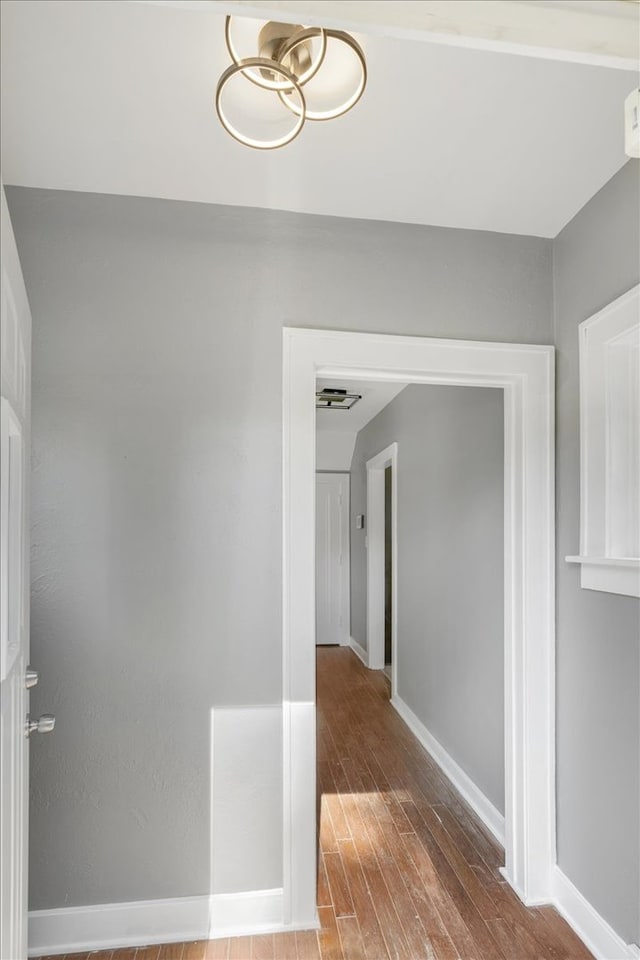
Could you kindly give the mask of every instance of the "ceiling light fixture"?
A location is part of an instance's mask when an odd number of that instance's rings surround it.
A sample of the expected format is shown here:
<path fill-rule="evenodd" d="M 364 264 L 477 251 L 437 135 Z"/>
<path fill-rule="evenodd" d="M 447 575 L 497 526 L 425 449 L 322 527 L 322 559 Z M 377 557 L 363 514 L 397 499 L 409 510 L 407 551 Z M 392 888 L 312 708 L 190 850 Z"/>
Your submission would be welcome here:
<path fill-rule="evenodd" d="M 337 118 L 352 108 L 362 96 L 367 82 L 366 61 L 361 47 L 351 35 L 345 32 L 317 27 L 306 28 L 302 26 L 269 21 L 260 31 L 258 38 L 258 56 L 240 57 L 232 38 L 232 16 L 227 16 L 225 22 L 225 41 L 232 63 L 222 74 L 218 83 L 215 99 L 216 111 L 222 125 L 232 137 L 244 145 L 263 150 L 279 148 L 291 142 L 300 132 L 306 120 L 321 121 Z M 276 138 L 259 139 L 243 134 L 230 119 L 223 104 L 225 90 L 232 78 L 239 75 L 264 90 L 273 92 L 297 120 L 288 132 Z M 303 87 L 318 74 L 324 64 L 329 40 L 342 44 L 354 55 L 358 63 L 359 77 L 355 89 L 337 105 L 326 109 L 308 109 Z M 313 42 L 319 40 L 319 50 L 314 53 Z"/>
<path fill-rule="evenodd" d="M 351 409 L 362 397 L 362 395 L 349 393 L 344 389 L 325 388 L 316 392 L 316 409 L 347 410 Z"/>

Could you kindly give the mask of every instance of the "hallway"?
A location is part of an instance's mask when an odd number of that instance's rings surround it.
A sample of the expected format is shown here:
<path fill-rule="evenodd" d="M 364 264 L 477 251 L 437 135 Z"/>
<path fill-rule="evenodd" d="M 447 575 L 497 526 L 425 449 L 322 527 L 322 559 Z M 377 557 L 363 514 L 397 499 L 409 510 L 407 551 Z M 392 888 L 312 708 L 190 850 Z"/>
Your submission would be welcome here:
<path fill-rule="evenodd" d="M 280 934 L 73 955 L 73 960 L 217 960 L 494 960 L 588 960 L 592 956 L 552 907 L 526 909 L 499 875 L 503 853 L 439 771 L 389 704 L 389 686 L 382 673 L 367 670 L 348 647 L 323 647 L 317 653 L 319 787 L 321 791 L 319 894 L 320 932 Z"/>
<path fill-rule="evenodd" d="M 367 670 L 350 650 L 343 648 L 318 649 L 319 784 L 323 795 L 320 833 L 321 861 L 318 896 L 322 926 L 320 937 L 322 958 L 351 958 L 416 960 L 422 958 L 481 960 L 584 960 L 592 956 L 553 908 L 526 909 L 501 877 L 502 851 L 427 755 L 389 703 L 389 685 L 381 673 Z"/>

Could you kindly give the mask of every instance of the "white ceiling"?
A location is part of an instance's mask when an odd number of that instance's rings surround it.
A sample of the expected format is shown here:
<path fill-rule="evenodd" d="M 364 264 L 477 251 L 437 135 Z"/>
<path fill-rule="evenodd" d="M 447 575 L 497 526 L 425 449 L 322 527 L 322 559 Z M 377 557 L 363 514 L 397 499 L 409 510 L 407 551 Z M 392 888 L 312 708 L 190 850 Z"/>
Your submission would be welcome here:
<path fill-rule="evenodd" d="M 544 57 L 584 63 L 595 63 L 619 69 L 636 69 L 640 53 L 640 0 L 308 0 L 132 0 L 136 2 L 177 6 L 287 22 L 336 27 L 349 31 L 361 31 L 380 36 L 420 39 L 484 49 L 516 52 L 521 55 Z"/>
<path fill-rule="evenodd" d="M 622 104 L 638 77 L 629 71 L 417 41 L 361 35 L 369 66 L 369 84 L 362 101 L 345 118 L 321 124 L 308 123 L 298 140 L 282 150 L 262 153 L 240 146 L 223 132 L 213 112 L 212 97 L 219 74 L 229 62 L 223 42 L 223 17 L 206 9 L 93 0 L 4 0 L 2 7 L 2 174 L 9 184 L 263 207 L 360 218 L 393 220 L 552 237 L 624 163 Z"/>
<path fill-rule="evenodd" d="M 317 390 L 321 390 L 325 387 L 345 389 L 350 393 L 360 394 L 361 398 L 350 410 L 334 410 L 316 409 L 316 429 L 320 432 L 337 432 L 355 434 L 367 424 L 405 388 L 406 383 L 328 379 L 317 379 Z"/>

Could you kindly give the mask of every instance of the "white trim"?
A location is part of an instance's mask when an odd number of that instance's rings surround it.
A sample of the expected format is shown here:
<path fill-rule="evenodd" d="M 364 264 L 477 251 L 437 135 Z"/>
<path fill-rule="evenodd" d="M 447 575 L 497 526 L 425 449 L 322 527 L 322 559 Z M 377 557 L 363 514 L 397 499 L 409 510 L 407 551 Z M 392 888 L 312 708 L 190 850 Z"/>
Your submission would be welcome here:
<path fill-rule="evenodd" d="M 29 956 L 34 956 L 122 947 L 164 942 L 201 939 L 208 929 L 209 896 L 163 900 L 129 902 L 35 911 L 29 913 Z"/>
<path fill-rule="evenodd" d="M 133 0 L 138 3 L 247 17 L 317 26 L 331 25 L 336 28 L 398 39 L 422 41 L 507 54 L 557 60 L 630 71 L 638 70 L 638 50 L 634 32 L 635 6 L 616 0 L 591 0 L 590 9 L 584 10 L 572 0 L 555 0 L 550 7 L 536 3 L 530 4 L 509 0 L 474 0 L 474 4 L 456 4 L 425 0 L 421 3 L 349 4 L 325 0 L 320 11 L 314 0 L 238 0 Z"/>
<path fill-rule="evenodd" d="M 433 759 L 502 847 L 505 841 L 505 818 L 430 732 L 422 722 L 401 698 L 396 695 L 391 698 L 391 704 L 427 752 Z"/>
<path fill-rule="evenodd" d="M 0 643 L 0 841 L 2 864 L 0 882 L 0 956 L 23 958 L 27 948 L 29 769 L 29 745 L 24 736 L 25 718 L 29 710 L 29 694 L 23 681 L 29 661 L 30 509 L 31 345 L 31 314 L 4 188 L 0 177 L 0 391 L 2 398 L 0 457 L 0 580 L 3 584 L 0 599 L 1 638 Z"/>
<path fill-rule="evenodd" d="M 302 923 L 315 917 L 316 865 L 315 671 L 314 533 L 315 521 L 315 383 L 317 376 L 410 383 L 440 383 L 503 388 L 505 401 L 505 845 L 505 877 L 526 903 L 551 899 L 551 874 L 555 859 L 555 762 L 554 349 L 548 346 L 465 341 L 285 328 L 283 332 L 283 546 L 284 860 L 283 884 L 286 918 Z"/>
<path fill-rule="evenodd" d="M 565 558 L 567 562 L 579 564 L 582 588 L 640 597 L 640 514 L 638 506 L 638 399 L 638 365 L 640 353 L 640 283 L 579 324 L 580 425 L 580 555 Z"/>
<path fill-rule="evenodd" d="M 393 442 L 366 462 L 366 500 L 367 504 L 366 535 L 367 550 L 366 554 L 367 636 L 368 668 L 383 670 L 385 665 L 385 469 L 390 465 L 392 470 L 392 502 L 391 506 L 392 548 L 392 673 L 391 680 L 393 696 L 397 690 L 397 584 L 398 580 L 397 565 L 398 554 L 397 543 L 397 500 L 398 442 Z"/>
<path fill-rule="evenodd" d="M 623 567 L 631 569 L 638 569 L 640 566 L 640 558 L 616 557 L 576 556 L 566 556 L 565 561 L 571 563 L 577 563 L 589 565 L 619 567 Z"/>
<path fill-rule="evenodd" d="M 368 667 L 368 657 L 367 652 L 364 647 L 360 644 L 351 636 L 349 639 L 349 646 L 358 657 L 364 665 L 364 666 Z"/>
<path fill-rule="evenodd" d="M 592 556 L 565 556 L 566 563 L 581 564 L 581 588 L 594 590 L 628 596 L 640 597 L 640 559 L 631 558 L 598 557 Z"/>
<path fill-rule="evenodd" d="M 556 908 L 598 960 L 635 960 L 640 957 L 640 951 L 636 945 L 626 944 L 565 875 L 559 867 L 555 866 L 553 872 L 553 901 Z"/>
<path fill-rule="evenodd" d="M 316 789 L 316 709 L 315 700 L 307 702 L 292 702 L 285 700 L 283 706 L 283 880 L 284 893 L 283 917 L 288 929 L 317 929 L 318 915 L 316 901 L 317 847 L 315 812 L 317 800 Z M 315 639 L 312 634 L 313 651 L 315 664 Z M 296 884 L 297 878 L 304 878 L 305 883 Z M 314 811 L 312 823 L 309 820 L 310 810 Z"/>
<path fill-rule="evenodd" d="M 283 922 L 283 892 L 281 888 L 270 890 L 213 895 L 210 899 L 209 926 L 209 939 L 240 936 L 256 933 L 279 931 L 285 929 Z"/>
<path fill-rule="evenodd" d="M 23 646 L 24 601 L 24 446 L 22 427 L 20 420 L 7 398 L 0 395 L 0 683 L 7 678 Z"/>
<path fill-rule="evenodd" d="M 106 904 L 36 911 L 29 913 L 29 956 L 50 955 L 142 945 L 290 931 L 300 928 L 283 924 L 283 890 L 276 889 L 206 896 Z"/>

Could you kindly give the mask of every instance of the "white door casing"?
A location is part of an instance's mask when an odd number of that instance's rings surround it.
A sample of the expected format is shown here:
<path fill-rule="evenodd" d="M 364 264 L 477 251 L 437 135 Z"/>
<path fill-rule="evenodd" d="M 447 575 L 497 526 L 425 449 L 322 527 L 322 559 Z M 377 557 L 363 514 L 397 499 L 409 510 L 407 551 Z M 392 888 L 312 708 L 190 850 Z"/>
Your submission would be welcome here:
<path fill-rule="evenodd" d="M 526 904 L 549 902 L 553 896 L 552 879 L 556 853 L 555 812 L 554 405 L 554 348 L 550 346 L 483 342 L 286 328 L 283 333 L 283 722 L 284 923 L 313 926 L 316 922 L 315 587 L 315 381 L 319 377 L 497 387 L 504 389 L 505 445 L 504 562 L 505 776 L 505 877 Z"/>
<path fill-rule="evenodd" d="M 392 665 L 391 687 L 393 698 L 397 695 L 397 587 L 398 580 L 397 565 L 397 477 L 398 445 L 395 441 L 366 463 L 366 493 L 367 513 L 366 517 L 367 571 L 367 649 L 368 665 L 370 669 L 384 669 L 385 663 L 385 469 L 390 466 L 392 470 L 391 517 L 392 543 L 392 611 L 391 615 Z"/>
<path fill-rule="evenodd" d="M 28 464 L 29 460 L 31 319 L 28 302 L 3 187 L 1 193 L 1 386 L 0 571 L 1 612 L 0 627 L 0 833 L 1 855 L 0 890 L 0 957 L 4 960 L 21 960 L 27 953 L 27 827 L 28 805 L 28 742 L 24 734 L 28 700 L 25 677 L 29 654 Z"/>
<path fill-rule="evenodd" d="M 317 473 L 316 478 L 316 645 L 336 644 L 345 645 L 349 642 L 350 607 L 349 536 L 349 475 L 342 473 Z"/>

